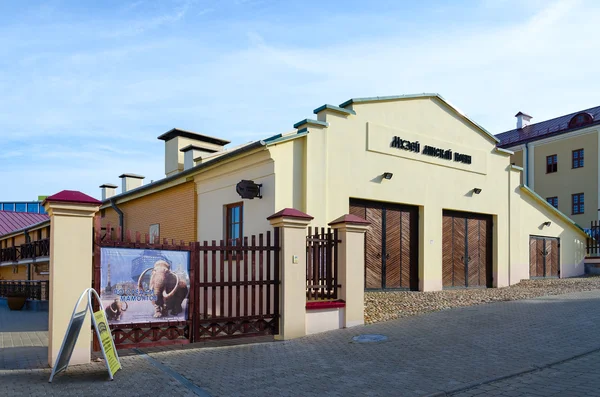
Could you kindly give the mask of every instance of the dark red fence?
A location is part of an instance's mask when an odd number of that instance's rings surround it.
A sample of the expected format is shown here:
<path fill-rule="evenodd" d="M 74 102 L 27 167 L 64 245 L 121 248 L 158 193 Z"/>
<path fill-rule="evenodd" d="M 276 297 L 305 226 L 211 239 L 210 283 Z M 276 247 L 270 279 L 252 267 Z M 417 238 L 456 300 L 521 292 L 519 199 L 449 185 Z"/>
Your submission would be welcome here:
<path fill-rule="evenodd" d="M 199 265 L 194 284 L 197 286 L 194 290 L 197 294 L 196 302 L 198 302 L 194 316 L 194 339 L 235 337 L 255 335 L 277 334 L 279 323 L 279 286 L 280 282 L 279 267 L 279 234 L 276 228 L 273 239 L 271 232 L 232 241 L 226 246 L 222 240 L 218 243 L 214 240 L 209 244 L 205 241 L 199 248 Z"/>
<path fill-rule="evenodd" d="M 34 300 L 49 300 L 49 281 L 45 280 L 34 280 L 30 281 L 26 280 L 0 280 L 0 297 L 6 297 L 16 293 L 25 295 L 27 299 Z"/>
<path fill-rule="evenodd" d="M 600 255 L 600 221 L 596 220 L 591 221 L 590 229 L 584 229 L 588 235 L 586 247 L 586 251 L 587 255 Z"/>
<path fill-rule="evenodd" d="M 19 245 L 19 246 L 0 249 L 0 262 L 14 262 L 26 259 L 35 259 L 41 257 L 49 257 L 50 251 L 50 239 L 44 239 Z"/>
<path fill-rule="evenodd" d="M 306 279 L 307 301 L 324 300 L 332 300 L 338 298 L 338 288 L 341 287 L 338 280 L 338 246 L 339 242 L 337 229 L 333 230 L 329 228 L 316 228 L 314 230 L 309 226 L 306 242 Z"/>
<path fill-rule="evenodd" d="M 101 247 L 110 247 L 186 251 L 190 251 L 190 268 L 189 272 L 190 288 L 188 296 L 188 319 L 184 321 L 119 324 L 110 324 L 117 348 L 124 348 L 173 344 L 183 344 L 208 339 L 277 334 L 279 325 L 280 245 L 278 228 L 271 232 L 232 241 L 228 245 L 221 241 L 187 243 L 164 240 L 160 243 L 150 244 L 149 236 L 127 231 L 122 241 L 120 228 L 113 230 L 109 224 L 103 229 L 96 217 L 95 232 L 93 287 L 100 292 Z"/>
<path fill-rule="evenodd" d="M 142 237 L 141 233 L 127 230 L 122 239 L 121 227 L 113 228 L 108 224 L 105 229 L 100 227 L 100 218 L 96 216 L 94 228 L 94 260 L 92 282 L 92 286 L 100 294 L 101 285 L 100 281 L 101 271 L 101 247 L 108 247 L 142 249 L 151 249 L 165 251 L 171 250 L 176 251 L 190 251 L 190 269 L 189 276 L 192 281 L 196 267 L 191 265 L 197 262 L 197 253 L 194 249 L 194 243 L 187 244 L 183 241 L 179 241 L 163 239 L 161 244 L 160 239 L 155 239 L 155 244 L 150 244 L 150 236 L 146 234 Z M 126 323 L 110 324 L 111 329 L 115 344 L 118 349 L 138 347 L 146 347 L 173 344 L 186 344 L 191 342 L 192 317 L 188 316 L 186 321 L 174 321 L 139 323 Z M 190 292 L 188 306 L 191 314 L 195 304 L 194 299 L 195 295 Z M 94 350 L 98 351 L 100 349 L 95 333 L 94 336 Z M 99 306 L 95 304 L 94 311 L 99 310 Z"/>

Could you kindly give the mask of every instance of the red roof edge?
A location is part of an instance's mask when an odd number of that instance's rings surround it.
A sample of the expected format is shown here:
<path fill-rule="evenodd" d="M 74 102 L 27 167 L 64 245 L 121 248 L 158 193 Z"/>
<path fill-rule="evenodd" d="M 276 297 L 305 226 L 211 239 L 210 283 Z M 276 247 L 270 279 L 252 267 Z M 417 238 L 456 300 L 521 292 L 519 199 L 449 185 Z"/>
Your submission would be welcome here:
<path fill-rule="evenodd" d="M 42 204 L 44 205 L 47 202 L 54 202 L 77 203 L 82 204 L 101 205 L 102 202 L 79 191 L 68 190 L 64 190 L 46 198 Z"/>
<path fill-rule="evenodd" d="M 310 301 L 306 302 L 305 309 L 308 310 L 318 310 L 327 309 L 340 308 L 344 308 L 346 305 L 345 301 L 341 300 L 336 300 L 338 301 Z"/>
<path fill-rule="evenodd" d="M 372 223 L 358 216 L 351 214 L 347 214 L 340 217 L 329 223 L 329 226 L 343 223 L 357 225 L 369 225 Z"/>
<path fill-rule="evenodd" d="M 286 208 L 268 217 L 267 220 L 272 220 L 270 219 L 281 217 L 285 217 L 303 219 L 307 219 L 311 220 L 315 218 L 311 216 L 298 210 L 291 208 Z"/>

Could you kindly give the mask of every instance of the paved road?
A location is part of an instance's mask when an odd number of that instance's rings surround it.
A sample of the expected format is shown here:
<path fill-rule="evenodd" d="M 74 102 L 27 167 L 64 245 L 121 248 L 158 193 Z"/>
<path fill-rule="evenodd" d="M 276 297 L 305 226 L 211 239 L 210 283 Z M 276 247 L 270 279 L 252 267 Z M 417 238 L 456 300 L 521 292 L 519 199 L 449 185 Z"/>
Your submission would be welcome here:
<path fill-rule="evenodd" d="M 24 370 L 0 369 L 0 383 L 10 395 L 155 395 L 164 392 L 181 395 L 242 396 L 303 396 L 316 395 L 339 396 L 357 395 L 376 396 L 422 396 L 467 388 L 505 376 L 546 366 L 600 348 L 600 291 L 573 294 L 460 308 L 382 323 L 325 333 L 290 341 L 223 347 L 194 346 L 178 350 L 147 350 L 141 355 L 133 352 L 122 358 L 123 370 L 118 372 L 113 382 L 106 382 L 106 373 L 102 363 L 69 368 L 68 373 L 59 375 L 52 384 L 47 384 L 50 369 Z M 587 370 L 593 374 L 593 354 L 524 376 L 535 377 L 566 366 L 584 376 Z M 545 382 L 549 386 L 563 385 L 563 396 L 578 391 L 569 377 L 565 378 L 549 376 Z M 375 343 L 355 343 L 351 338 L 360 334 L 379 334 L 387 336 L 387 341 Z M 491 388 L 502 389 L 497 382 L 469 389 L 458 396 L 479 391 L 484 396 Z M 600 381 L 587 376 L 590 385 L 600 389 Z M 516 376 L 502 382 L 509 382 L 520 377 Z"/>
<path fill-rule="evenodd" d="M 519 376 L 514 376 L 507 379 L 472 388 L 461 392 L 450 394 L 455 397 L 494 396 L 503 396 L 507 397 L 518 396 L 544 397 L 549 396 L 591 397 L 600 396 L 600 383 L 597 372 L 600 367 L 600 350 L 589 354 Z"/>

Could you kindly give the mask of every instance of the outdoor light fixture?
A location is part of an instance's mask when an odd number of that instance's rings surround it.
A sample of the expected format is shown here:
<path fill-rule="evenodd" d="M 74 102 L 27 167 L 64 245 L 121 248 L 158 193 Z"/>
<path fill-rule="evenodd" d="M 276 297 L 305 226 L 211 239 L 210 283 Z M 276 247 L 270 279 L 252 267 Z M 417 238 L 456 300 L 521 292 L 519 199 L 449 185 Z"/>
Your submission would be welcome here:
<path fill-rule="evenodd" d="M 544 226 L 548 226 L 548 228 L 551 224 L 551 222 L 549 221 L 547 221 L 543 223 Z"/>
<path fill-rule="evenodd" d="M 474 188 L 473 191 L 475 194 L 480 194 L 482 190 L 481 188 Z"/>
<path fill-rule="evenodd" d="M 383 174 L 383 178 L 388 180 L 392 179 L 393 175 L 394 174 L 390 172 L 386 172 Z"/>

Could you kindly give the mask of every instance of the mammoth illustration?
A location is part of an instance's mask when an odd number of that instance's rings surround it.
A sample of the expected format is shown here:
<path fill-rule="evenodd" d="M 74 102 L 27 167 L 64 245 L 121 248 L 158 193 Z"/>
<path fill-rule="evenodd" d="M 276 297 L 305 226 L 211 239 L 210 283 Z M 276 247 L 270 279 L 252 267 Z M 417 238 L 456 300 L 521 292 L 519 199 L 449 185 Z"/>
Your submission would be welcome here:
<path fill-rule="evenodd" d="M 177 315 L 183 311 L 182 304 L 183 300 L 187 297 L 188 289 L 186 281 L 179 278 L 175 273 L 171 272 L 169 264 L 163 260 L 159 260 L 155 263 L 153 268 L 148 268 L 142 272 L 138 280 L 138 288 L 143 290 L 142 281 L 146 273 L 150 270 L 152 271 L 149 286 L 154 292 L 156 299 L 153 303 L 155 307 L 154 317 L 161 317 L 168 316 L 170 311 L 172 315 Z"/>
<path fill-rule="evenodd" d="M 122 301 L 118 298 L 115 298 L 113 303 L 105 309 L 106 316 L 109 321 L 120 321 L 122 313 L 128 309 L 128 305 L 126 301 Z"/>

